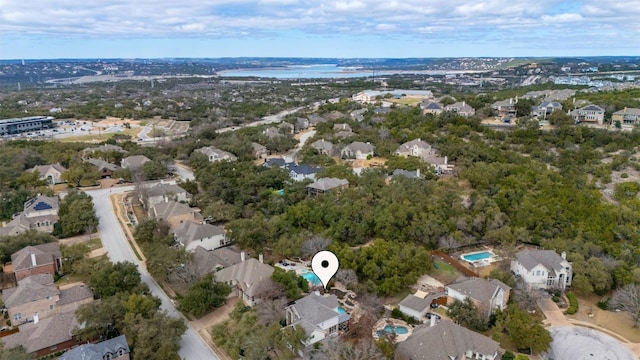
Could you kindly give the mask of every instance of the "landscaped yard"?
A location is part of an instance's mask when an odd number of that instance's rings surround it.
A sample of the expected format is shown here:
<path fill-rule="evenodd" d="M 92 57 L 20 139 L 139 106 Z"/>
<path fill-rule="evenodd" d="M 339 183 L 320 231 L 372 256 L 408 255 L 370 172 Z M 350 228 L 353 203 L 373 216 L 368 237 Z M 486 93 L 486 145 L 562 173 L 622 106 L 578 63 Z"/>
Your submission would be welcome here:
<path fill-rule="evenodd" d="M 460 276 L 462 275 L 458 270 L 451 265 L 442 260 L 438 258 L 434 262 L 432 270 L 429 273 L 429 275 L 446 285 L 456 280 Z"/>
<path fill-rule="evenodd" d="M 633 323 L 629 316 L 623 312 L 606 311 L 601 309 L 596 306 L 601 297 L 594 295 L 590 296 L 581 296 L 578 298 L 579 302 L 579 308 L 578 313 L 570 317 L 597 325 L 614 332 L 618 334 L 632 342 L 640 342 L 640 329 L 632 327 Z M 591 318 L 589 315 L 590 311 L 593 315 Z"/>

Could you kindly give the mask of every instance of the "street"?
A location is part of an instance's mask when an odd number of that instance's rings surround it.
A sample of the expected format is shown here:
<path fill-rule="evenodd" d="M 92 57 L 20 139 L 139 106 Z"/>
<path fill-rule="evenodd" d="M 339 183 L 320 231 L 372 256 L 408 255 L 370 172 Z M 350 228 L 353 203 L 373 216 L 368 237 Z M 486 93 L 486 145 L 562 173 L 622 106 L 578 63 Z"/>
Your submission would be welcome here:
<path fill-rule="evenodd" d="M 171 315 L 185 319 L 183 315 L 177 311 L 167 295 L 149 274 L 141 265 L 132 250 L 115 214 L 110 199 L 110 195 L 133 190 L 133 186 L 85 191 L 93 198 L 96 213 L 100 221 L 98 230 L 104 246 L 111 261 L 116 262 L 128 261 L 137 265 L 142 279 L 149 287 L 153 295 L 161 299 L 161 309 L 165 310 Z M 218 358 L 186 320 L 187 330 L 182 339 L 179 355 L 184 359 L 191 360 L 218 360 Z"/>

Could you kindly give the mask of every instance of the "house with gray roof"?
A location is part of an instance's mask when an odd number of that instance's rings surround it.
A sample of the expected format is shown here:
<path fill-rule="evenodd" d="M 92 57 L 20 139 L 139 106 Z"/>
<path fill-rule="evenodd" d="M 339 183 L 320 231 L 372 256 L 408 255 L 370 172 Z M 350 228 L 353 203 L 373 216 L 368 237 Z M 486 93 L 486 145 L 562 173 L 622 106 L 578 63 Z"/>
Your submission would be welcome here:
<path fill-rule="evenodd" d="M 443 106 L 440 104 L 436 102 L 431 101 L 429 102 L 424 102 L 420 103 L 420 107 L 422 110 L 423 114 L 432 114 L 437 115 L 443 112 L 444 110 Z"/>
<path fill-rule="evenodd" d="M 204 219 L 197 208 L 192 208 L 187 205 L 174 201 L 169 201 L 167 202 L 159 203 L 152 206 L 149 210 L 150 216 L 160 221 L 167 221 L 173 229 L 177 226 L 177 225 L 186 221 L 192 221 L 199 222 Z"/>
<path fill-rule="evenodd" d="M 309 119 L 305 118 L 298 117 L 295 121 L 293 125 L 294 125 L 294 129 L 296 133 L 299 132 L 303 131 L 309 128 L 311 124 L 310 123 Z"/>
<path fill-rule="evenodd" d="M 505 310 L 510 293 L 510 287 L 496 279 L 466 278 L 461 280 L 446 286 L 447 295 L 449 299 L 449 303 L 453 303 L 456 300 L 463 301 L 467 298 L 470 298 L 482 314 L 488 319 L 490 315 L 494 313 L 496 309 Z"/>
<path fill-rule="evenodd" d="M 309 179 L 314 181 L 316 174 L 322 170 L 321 168 L 314 167 L 310 165 L 306 164 L 289 163 L 287 167 L 289 171 L 290 178 L 295 181 L 303 181 Z"/>
<path fill-rule="evenodd" d="M 314 292 L 296 301 L 285 308 L 285 316 L 287 326 L 302 327 L 307 335 L 305 343 L 308 346 L 322 340 L 327 337 L 336 336 L 341 332 L 348 330 L 350 315 L 340 308 L 336 295 L 322 296 Z"/>
<path fill-rule="evenodd" d="M 222 150 L 212 146 L 204 147 L 194 150 L 197 152 L 204 154 L 210 162 L 225 161 L 236 161 L 237 157 L 233 154 L 229 152 Z"/>
<path fill-rule="evenodd" d="M 314 113 L 315 114 L 311 114 L 308 118 L 309 118 L 310 125 L 315 126 L 328 120 L 319 115 Z"/>
<path fill-rule="evenodd" d="M 404 314 L 412 317 L 421 322 L 425 321 L 425 316 L 430 310 L 433 305 L 445 304 L 446 300 L 446 294 L 443 292 L 428 293 L 421 291 L 417 291 L 416 293 L 407 295 L 399 304 L 399 310 Z"/>
<path fill-rule="evenodd" d="M 49 185 L 58 184 L 62 183 L 64 181 L 61 178 L 62 174 L 68 170 L 65 167 L 58 163 L 54 164 L 40 165 L 28 170 L 30 172 L 35 172 L 39 174 L 39 179 L 46 181 Z"/>
<path fill-rule="evenodd" d="M 515 105 L 518 101 L 517 96 L 515 99 L 515 102 L 513 98 L 497 101 L 491 105 L 493 110 L 495 110 L 499 118 L 505 118 L 510 117 L 512 118 L 516 116 L 516 112 Z"/>
<path fill-rule="evenodd" d="M 419 138 L 404 143 L 399 146 L 395 153 L 396 155 L 405 157 L 409 156 L 418 157 L 422 157 L 431 156 L 436 154 L 436 150 L 428 143 Z"/>
<path fill-rule="evenodd" d="M 531 250 L 527 249 L 516 253 L 515 258 L 511 262 L 511 270 L 516 276 L 527 284 L 529 288 L 536 289 L 559 289 L 563 290 L 567 287 L 571 285 L 572 277 L 572 267 L 571 263 L 567 261 L 565 251 L 560 256 L 554 250 Z"/>
<path fill-rule="evenodd" d="M 640 116 L 640 108 L 629 108 L 625 107 L 624 109 L 617 111 L 612 114 L 612 123 L 614 124 L 618 121 L 622 127 L 626 128 L 633 127 L 639 124 Z"/>
<path fill-rule="evenodd" d="M 375 146 L 369 143 L 356 141 L 344 147 L 341 151 L 341 157 L 344 159 L 352 159 L 365 160 L 369 157 L 374 155 Z"/>
<path fill-rule="evenodd" d="M 464 101 L 460 102 L 457 102 L 453 104 L 447 105 L 444 107 L 444 111 L 449 111 L 454 112 L 461 116 L 467 117 L 475 115 L 475 109 L 469 105 Z"/>
<path fill-rule="evenodd" d="M 10 349 L 21 345 L 30 353 L 39 358 L 77 346 L 81 344 L 73 335 L 74 328 L 79 325 L 76 318 L 74 310 L 57 314 L 51 317 L 41 320 L 35 316 L 32 322 L 25 323 L 19 326 L 19 332 L 0 338 L 5 348 Z"/>
<path fill-rule="evenodd" d="M 259 260 L 252 258 L 244 260 L 239 263 L 223 269 L 213 274 L 215 281 L 223 282 L 231 286 L 233 290 L 230 296 L 238 296 L 247 306 L 252 306 L 260 301 L 260 296 L 273 285 L 271 276 L 275 268 L 263 263 L 262 258 L 262 253 Z"/>
<path fill-rule="evenodd" d="M 458 325 L 447 319 L 444 319 L 436 323 L 433 322 L 429 325 L 424 325 L 414 328 L 412 334 L 404 341 L 397 345 L 394 355 L 394 360 L 432 360 L 473 359 L 496 360 L 500 358 L 501 354 L 500 344 L 490 338 Z"/>
<path fill-rule="evenodd" d="M 581 108 L 573 110 L 570 114 L 576 123 L 588 123 L 602 125 L 604 121 L 605 110 L 601 107 L 596 105 L 588 105 Z"/>
<path fill-rule="evenodd" d="M 532 116 L 539 118 L 544 118 L 544 119 L 552 113 L 557 110 L 562 110 L 562 106 L 559 102 L 555 101 L 549 101 L 545 100 L 539 105 L 532 107 Z"/>
<path fill-rule="evenodd" d="M 127 157 L 126 157 L 121 160 L 121 164 L 122 168 L 126 168 L 132 171 L 135 171 L 142 168 L 143 165 L 147 162 L 151 161 L 150 159 L 143 155 L 135 155 Z"/>
<path fill-rule="evenodd" d="M 348 180 L 344 179 L 334 178 L 319 178 L 314 182 L 306 186 L 308 194 L 314 196 L 325 193 L 331 191 L 336 191 L 340 189 L 344 189 L 348 188 L 349 184 Z"/>
<path fill-rule="evenodd" d="M 212 250 L 230 244 L 230 239 L 226 237 L 225 231 L 220 227 L 205 223 L 203 224 L 190 221 L 186 221 L 176 226 L 174 233 L 175 240 L 184 247 L 186 251 L 193 252 L 197 247 L 201 247 L 207 250 Z"/>
<path fill-rule="evenodd" d="M 100 153 L 100 152 L 104 153 L 111 152 L 119 152 L 123 154 L 127 154 L 128 152 L 121 147 L 116 145 L 106 144 L 104 144 L 97 147 L 85 148 L 82 152 L 83 156 L 85 156 L 96 153 L 96 152 Z"/>
<path fill-rule="evenodd" d="M 81 345 L 70 350 L 63 354 L 58 360 L 103 360 L 107 359 L 112 360 L 130 360 L 130 350 L 125 335 L 120 335 L 120 336 L 94 344 L 89 343 Z"/>
<path fill-rule="evenodd" d="M 0 230 L 0 236 L 11 236 L 23 233 L 33 229 L 34 230 L 45 232 L 52 232 L 54 224 L 58 221 L 59 200 L 57 196 L 51 197 L 39 195 L 37 197 L 29 200 L 24 205 L 24 210 L 13 218 L 10 222 L 5 224 Z"/>
<path fill-rule="evenodd" d="M 242 256 L 240 251 L 235 246 L 231 245 L 211 250 L 207 250 L 199 246 L 196 247 L 192 253 L 192 261 L 185 265 L 191 267 L 190 269 L 186 269 L 187 272 L 198 274 L 198 279 L 207 274 L 213 273 L 241 262 Z M 176 270 L 179 277 L 181 269 Z"/>
<path fill-rule="evenodd" d="M 318 151 L 318 153 L 328 156 L 333 156 L 335 152 L 335 147 L 333 143 L 324 139 L 320 139 L 310 144 L 311 147 Z"/>
<path fill-rule="evenodd" d="M 258 143 L 254 142 L 251 143 L 252 151 L 252 155 L 257 159 L 266 158 L 269 154 L 269 153 L 268 149 L 264 146 Z"/>
<path fill-rule="evenodd" d="M 61 269 L 61 254 L 57 242 L 54 242 L 32 246 L 27 246 L 11 255 L 11 267 L 17 282 L 30 276 L 44 274 L 48 274 L 52 276 Z"/>
<path fill-rule="evenodd" d="M 172 201 L 187 203 L 190 201 L 192 196 L 186 190 L 175 184 L 161 182 L 154 184 L 144 186 L 143 191 L 140 191 L 140 201 L 148 208 L 160 203 Z"/>
<path fill-rule="evenodd" d="M 414 170 L 416 171 L 411 171 L 400 169 L 395 169 L 392 174 L 391 177 L 397 177 L 399 176 L 411 179 L 424 179 L 424 174 L 421 174 L 420 169 Z"/>

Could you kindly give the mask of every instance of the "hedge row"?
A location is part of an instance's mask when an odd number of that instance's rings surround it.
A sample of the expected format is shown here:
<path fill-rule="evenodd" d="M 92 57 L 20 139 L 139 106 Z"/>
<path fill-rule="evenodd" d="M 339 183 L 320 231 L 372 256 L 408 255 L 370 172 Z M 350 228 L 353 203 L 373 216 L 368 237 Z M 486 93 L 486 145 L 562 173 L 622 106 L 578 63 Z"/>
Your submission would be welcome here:
<path fill-rule="evenodd" d="M 579 307 L 578 301 L 576 295 L 572 292 L 567 292 L 567 297 L 569 301 L 569 306 L 566 313 L 570 315 L 574 314 L 578 311 Z"/>

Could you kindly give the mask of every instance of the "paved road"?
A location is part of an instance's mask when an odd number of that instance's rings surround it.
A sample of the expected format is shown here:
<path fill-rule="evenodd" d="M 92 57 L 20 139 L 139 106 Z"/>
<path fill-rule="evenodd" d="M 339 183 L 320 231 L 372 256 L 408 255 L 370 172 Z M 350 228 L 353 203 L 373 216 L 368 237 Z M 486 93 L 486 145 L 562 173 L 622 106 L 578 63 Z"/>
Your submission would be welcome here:
<path fill-rule="evenodd" d="M 123 231 L 116 217 L 110 199 L 111 194 L 124 192 L 133 190 L 133 186 L 127 186 L 107 189 L 91 190 L 85 192 L 92 196 L 96 212 L 100 220 L 99 231 L 103 244 L 108 253 L 109 258 L 114 262 L 128 261 L 137 265 L 141 275 L 142 280 L 148 285 L 153 295 L 161 299 L 162 303 L 161 308 L 173 316 L 184 318 L 174 307 L 169 298 L 144 268 L 140 266 L 140 263 L 133 252 Z M 191 326 L 187 323 L 188 327 L 186 332 L 182 338 L 179 354 L 183 359 L 190 360 L 218 360 L 218 358 Z"/>
<path fill-rule="evenodd" d="M 304 107 L 299 107 L 297 108 L 281 111 L 280 113 L 263 117 L 261 120 L 249 123 L 236 126 L 219 129 L 215 130 L 219 133 L 234 131 L 244 127 L 254 127 L 268 124 L 277 123 L 281 122 L 287 115 L 297 112 Z"/>

